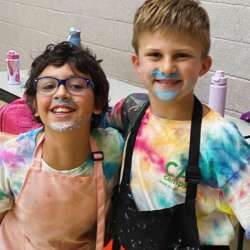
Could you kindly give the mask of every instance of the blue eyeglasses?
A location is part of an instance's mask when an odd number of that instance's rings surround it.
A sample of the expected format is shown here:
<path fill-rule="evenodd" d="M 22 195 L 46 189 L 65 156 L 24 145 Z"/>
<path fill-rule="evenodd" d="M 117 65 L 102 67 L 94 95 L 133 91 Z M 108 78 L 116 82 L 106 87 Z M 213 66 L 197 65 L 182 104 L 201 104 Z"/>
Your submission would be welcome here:
<path fill-rule="evenodd" d="M 93 88 L 94 86 L 93 82 L 90 78 L 80 77 L 76 76 L 78 77 L 72 77 L 67 79 L 61 80 L 54 77 L 39 77 L 34 79 L 34 84 L 37 90 L 37 93 L 48 96 L 55 94 L 58 89 L 60 85 L 63 85 L 71 95 L 83 95 L 86 89 L 90 88 L 89 87 Z"/>

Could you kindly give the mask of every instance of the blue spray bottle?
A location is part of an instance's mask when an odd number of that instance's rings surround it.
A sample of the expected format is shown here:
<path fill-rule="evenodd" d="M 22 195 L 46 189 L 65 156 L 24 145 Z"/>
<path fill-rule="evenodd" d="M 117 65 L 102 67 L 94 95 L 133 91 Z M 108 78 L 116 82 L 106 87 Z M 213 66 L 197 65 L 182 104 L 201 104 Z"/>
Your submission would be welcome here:
<path fill-rule="evenodd" d="M 77 46 L 81 46 L 81 34 L 80 30 L 74 27 L 71 27 L 69 31 L 69 35 L 67 39 L 67 41 L 68 41 Z"/>

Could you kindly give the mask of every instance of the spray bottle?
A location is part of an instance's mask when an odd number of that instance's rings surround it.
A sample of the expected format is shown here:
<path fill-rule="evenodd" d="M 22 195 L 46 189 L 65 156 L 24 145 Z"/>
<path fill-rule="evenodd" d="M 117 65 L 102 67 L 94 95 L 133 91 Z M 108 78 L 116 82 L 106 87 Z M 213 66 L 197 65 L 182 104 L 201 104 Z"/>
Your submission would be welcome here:
<path fill-rule="evenodd" d="M 8 76 L 8 83 L 12 85 L 19 84 L 21 83 L 20 78 L 20 56 L 16 51 L 12 50 L 11 50 L 7 52 L 6 57 L 7 68 Z"/>
<path fill-rule="evenodd" d="M 249 123 L 250 123 L 250 111 L 249 111 L 245 113 L 244 113 L 240 116 L 240 120 L 241 119 Z"/>
<path fill-rule="evenodd" d="M 67 41 L 68 41 L 75 45 L 79 47 L 81 44 L 80 30 L 74 27 L 71 27 L 69 31 L 69 35 L 67 39 Z"/>
<path fill-rule="evenodd" d="M 226 95 L 227 85 L 227 78 L 225 78 L 224 73 L 223 71 L 219 70 L 218 71 L 217 70 L 213 76 L 212 76 L 209 93 L 209 101 L 208 105 L 214 110 L 224 116 L 225 110 Z"/>

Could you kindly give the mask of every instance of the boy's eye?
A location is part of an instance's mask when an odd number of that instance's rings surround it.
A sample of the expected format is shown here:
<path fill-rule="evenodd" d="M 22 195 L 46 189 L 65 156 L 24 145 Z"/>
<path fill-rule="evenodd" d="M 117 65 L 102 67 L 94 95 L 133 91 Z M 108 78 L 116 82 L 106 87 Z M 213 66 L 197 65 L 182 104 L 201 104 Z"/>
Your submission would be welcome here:
<path fill-rule="evenodd" d="M 69 88 L 73 90 L 81 90 L 87 87 L 84 86 L 86 85 L 84 85 L 80 83 L 70 83 Z"/>
<path fill-rule="evenodd" d="M 72 78 L 68 80 L 67 85 L 68 88 L 73 91 L 82 91 L 82 90 L 87 88 L 88 86 L 87 82 L 84 79 L 80 78 Z"/>
<path fill-rule="evenodd" d="M 157 52 L 149 52 L 151 53 L 147 53 L 146 56 L 154 59 L 158 59 L 161 58 L 162 54 L 161 56 L 161 53 Z"/>
<path fill-rule="evenodd" d="M 45 89 L 49 89 L 47 90 L 54 89 L 56 85 L 52 84 L 45 84 L 47 85 L 43 85 L 42 88 Z"/>
<path fill-rule="evenodd" d="M 193 56 L 187 53 L 179 53 L 175 55 L 175 58 L 178 59 L 185 59 L 190 58 Z"/>
<path fill-rule="evenodd" d="M 47 82 L 40 82 L 42 83 L 38 84 L 38 87 L 40 87 L 40 89 L 45 90 L 51 90 L 55 88 L 56 88 L 57 84 L 57 83 L 50 81 L 52 82 L 49 81 Z"/>

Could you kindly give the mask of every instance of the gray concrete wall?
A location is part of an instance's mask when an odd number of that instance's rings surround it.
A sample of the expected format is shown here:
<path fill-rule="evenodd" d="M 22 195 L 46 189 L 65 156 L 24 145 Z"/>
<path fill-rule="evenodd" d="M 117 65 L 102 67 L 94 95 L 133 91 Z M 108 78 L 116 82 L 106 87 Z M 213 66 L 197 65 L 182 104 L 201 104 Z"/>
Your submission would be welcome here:
<path fill-rule="evenodd" d="M 5 70 L 5 54 L 10 49 L 16 49 L 22 56 L 21 68 L 29 68 L 32 59 L 42 51 L 48 43 L 61 41 L 66 39 L 70 27 L 75 26 L 81 29 L 82 33 L 82 42 L 91 48 L 97 53 L 98 57 L 104 59 L 103 66 L 106 72 L 109 77 L 124 81 L 130 84 L 139 84 L 138 80 L 133 71 L 130 62 L 132 21 L 135 10 L 144 0 L 41 0 L 0 0 L 0 70 Z M 250 0 L 207 0 L 201 2 L 209 13 L 211 20 L 212 42 L 211 54 L 214 59 L 213 67 L 206 77 L 202 78 L 197 87 L 197 94 L 205 103 L 208 99 L 210 75 L 215 71 L 219 69 L 224 70 L 228 79 L 227 112 L 238 116 L 243 112 L 250 111 L 250 99 L 249 95 L 250 81 Z"/>
<path fill-rule="evenodd" d="M 8 50 L 13 49 L 18 51 L 22 57 L 21 65 L 22 69 L 29 68 L 33 58 L 43 51 L 47 43 L 58 42 L 67 38 L 69 27 L 74 26 L 80 28 L 82 32 L 82 42 L 91 48 L 97 53 L 98 57 L 103 59 L 103 66 L 108 76 L 131 84 L 140 85 L 133 71 L 130 63 L 132 22 L 134 11 L 144 0 L 22 0 L 0 0 L 0 70 L 5 70 L 5 55 Z M 212 44 L 211 53 L 214 59 L 213 67 L 206 77 L 202 78 L 197 86 L 197 94 L 204 102 L 208 100 L 210 78 L 213 72 L 220 69 L 225 71 L 228 81 L 227 112 L 238 116 L 243 112 L 250 111 L 250 0 L 205 0 L 201 2 L 209 13 L 211 21 Z"/>

